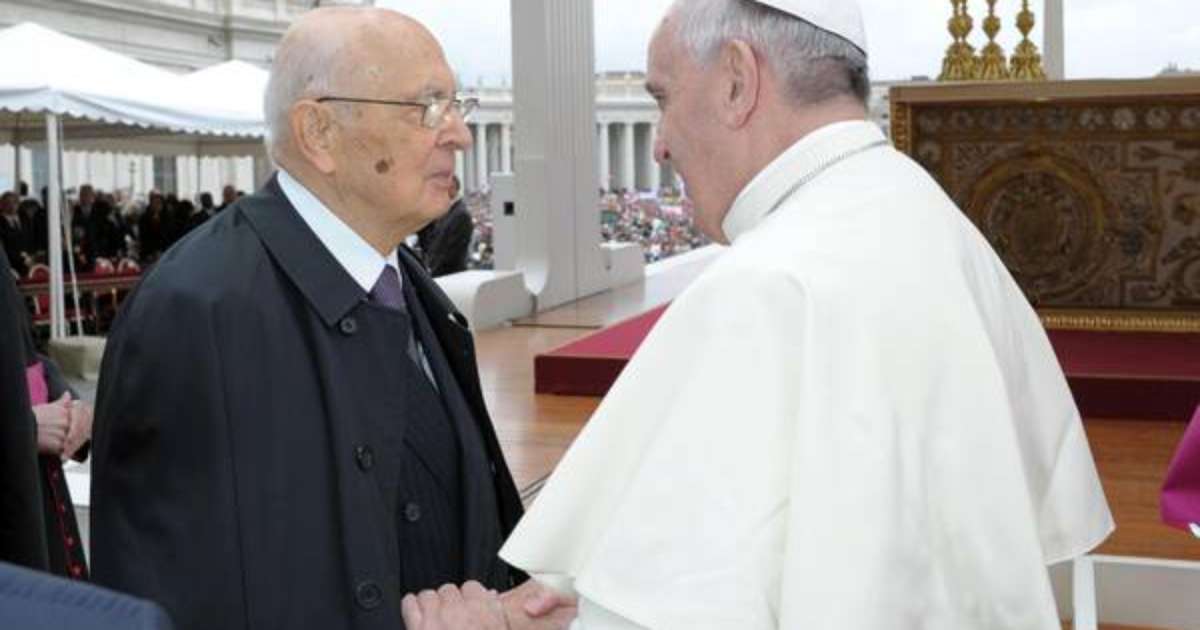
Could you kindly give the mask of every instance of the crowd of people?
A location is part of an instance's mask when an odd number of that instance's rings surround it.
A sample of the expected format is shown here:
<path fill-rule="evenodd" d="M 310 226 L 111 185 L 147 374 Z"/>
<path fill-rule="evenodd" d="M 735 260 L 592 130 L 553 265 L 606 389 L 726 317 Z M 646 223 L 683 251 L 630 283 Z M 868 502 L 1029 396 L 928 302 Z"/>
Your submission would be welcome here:
<path fill-rule="evenodd" d="M 694 223 L 692 202 L 674 189 L 664 189 L 659 195 L 624 190 L 612 191 L 600 190 L 601 242 L 635 243 L 641 246 L 647 263 L 653 263 L 706 245 L 711 242 Z M 490 269 L 494 267 L 493 220 L 489 195 L 485 193 L 472 193 L 463 197 L 475 225 L 475 231 L 469 250 L 469 268 Z"/>
<path fill-rule="evenodd" d="M 143 198 L 129 197 L 123 191 L 109 192 L 97 190 L 90 184 L 83 184 L 68 201 L 71 243 L 76 272 L 92 272 L 99 257 L 110 260 L 130 259 L 144 266 L 155 262 L 162 253 L 189 232 L 233 203 L 242 193 L 229 184 L 222 189 L 220 205 L 215 204 L 213 195 L 207 192 L 200 194 L 195 202 L 172 193 L 151 192 Z M 46 192 L 38 198 L 28 196 L 28 186 L 22 181 L 17 190 L 0 194 L 0 241 L 13 270 L 23 277 L 33 265 L 47 263 L 48 227 Z"/>
<path fill-rule="evenodd" d="M 693 209 L 691 201 L 668 189 L 660 196 L 623 192 L 604 193 L 601 200 L 601 233 L 603 241 L 641 244 L 647 264 L 654 262 L 707 245 L 712 241 L 703 235 L 693 221 Z"/>

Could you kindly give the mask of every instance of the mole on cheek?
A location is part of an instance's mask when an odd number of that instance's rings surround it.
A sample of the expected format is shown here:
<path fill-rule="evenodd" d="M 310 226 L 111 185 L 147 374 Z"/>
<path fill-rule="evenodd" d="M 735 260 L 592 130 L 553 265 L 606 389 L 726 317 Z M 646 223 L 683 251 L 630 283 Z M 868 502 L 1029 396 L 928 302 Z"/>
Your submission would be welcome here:
<path fill-rule="evenodd" d="M 375 165 L 375 169 L 378 174 L 386 174 L 390 169 L 392 164 L 392 160 L 390 158 L 388 159 L 379 160 Z"/>

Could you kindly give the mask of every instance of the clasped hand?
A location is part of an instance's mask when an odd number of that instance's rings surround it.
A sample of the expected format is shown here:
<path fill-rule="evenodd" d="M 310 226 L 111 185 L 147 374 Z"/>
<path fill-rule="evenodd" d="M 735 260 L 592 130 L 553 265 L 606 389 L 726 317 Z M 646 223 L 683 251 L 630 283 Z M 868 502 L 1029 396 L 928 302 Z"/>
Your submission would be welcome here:
<path fill-rule="evenodd" d="M 467 582 L 460 588 L 453 585 L 445 585 L 436 591 L 426 590 L 417 595 L 409 594 L 403 599 L 402 610 L 406 628 L 410 630 L 554 630 L 567 628 L 576 615 L 576 602 L 553 591 L 529 579 L 522 585 L 502 594 L 486 589 L 476 581 Z"/>
<path fill-rule="evenodd" d="M 92 420 L 92 409 L 89 403 L 71 399 L 70 393 L 65 393 L 54 402 L 32 406 L 37 422 L 37 433 L 38 453 L 43 454 L 56 455 L 65 460 L 71 458 L 91 438 Z"/>

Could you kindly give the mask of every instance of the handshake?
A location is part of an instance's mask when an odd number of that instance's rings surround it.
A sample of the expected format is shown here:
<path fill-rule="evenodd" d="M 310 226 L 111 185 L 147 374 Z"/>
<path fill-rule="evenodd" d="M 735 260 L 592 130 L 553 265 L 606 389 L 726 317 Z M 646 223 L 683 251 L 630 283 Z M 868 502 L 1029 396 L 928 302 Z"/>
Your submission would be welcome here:
<path fill-rule="evenodd" d="M 476 581 L 467 582 L 460 588 L 450 584 L 444 585 L 436 591 L 428 590 L 405 596 L 402 602 L 402 612 L 406 630 L 485 630 L 566 629 L 576 615 L 576 601 L 572 598 L 564 596 L 530 579 L 520 586 L 502 594 L 486 589 Z"/>

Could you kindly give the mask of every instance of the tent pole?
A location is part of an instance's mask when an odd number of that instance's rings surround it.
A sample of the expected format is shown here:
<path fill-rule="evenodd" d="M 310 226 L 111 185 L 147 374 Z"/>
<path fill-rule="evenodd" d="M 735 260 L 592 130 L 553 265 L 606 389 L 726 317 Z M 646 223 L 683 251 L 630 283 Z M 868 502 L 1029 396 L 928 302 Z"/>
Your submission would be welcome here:
<path fill-rule="evenodd" d="M 13 129 L 14 161 L 14 175 L 11 189 L 19 194 L 19 183 L 21 179 L 21 166 L 22 162 L 21 157 L 21 130 L 20 126 L 21 116 L 18 112 Z"/>
<path fill-rule="evenodd" d="M 73 226 L 73 214 L 68 208 L 64 208 L 66 212 L 68 229 L 65 230 L 67 251 L 73 253 L 68 258 L 68 271 L 71 282 L 72 300 L 75 313 L 76 335 L 81 337 L 84 333 L 83 329 L 82 310 L 80 302 L 75 260 L 74 256 L 73 229 L 69 226 Z M 66 154 L 63 148 L 64 136 L 60 117 L 58 125 L 59 150 L 56 155 L 59 162 L 59 182 L 60 199 L 65 200 L 62 183 L 64 174 L 63 163 Z"/>
<path fill-rule="evenodd" d="M 59 162 L 56 157 L 60 149 L 60 144 L 58 118 L 56 114 L 48 113 L 45 120 L 46 128 L 48 160 L 47 205 L 49 232 L 48 262 L 51 272 L 50 282 L 51 312 L 51 339 L 60 339 L 66 336 L 65 309 L 63 279 L 62 217 L 61 210 L 61 183 L 59 179 Z"/>

